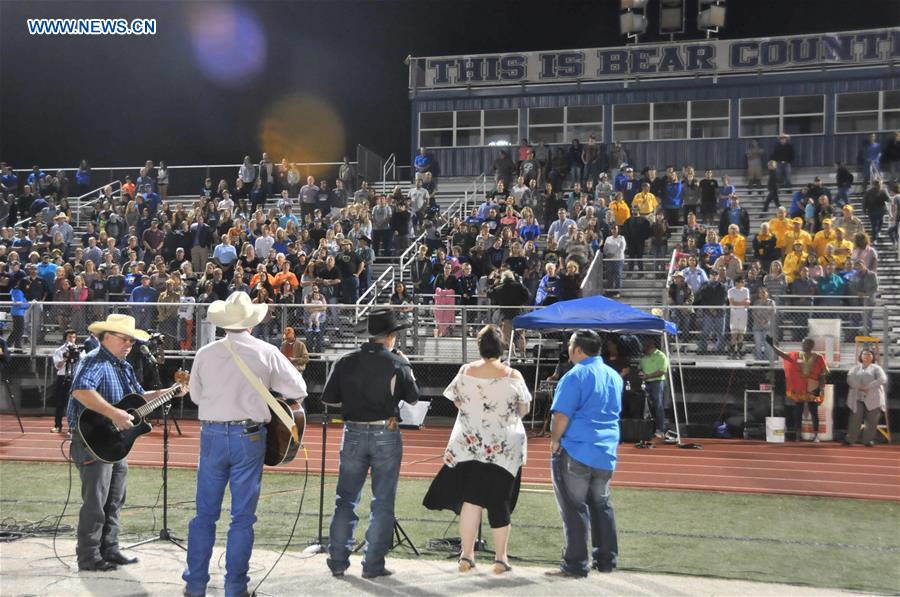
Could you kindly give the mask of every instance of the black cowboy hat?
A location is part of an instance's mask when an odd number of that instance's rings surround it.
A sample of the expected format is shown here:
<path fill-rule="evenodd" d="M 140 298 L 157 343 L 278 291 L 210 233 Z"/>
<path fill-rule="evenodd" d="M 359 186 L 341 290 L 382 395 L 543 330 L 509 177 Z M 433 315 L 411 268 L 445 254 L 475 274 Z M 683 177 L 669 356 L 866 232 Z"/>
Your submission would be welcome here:
<path fill-rule="evenodd" d="M 372 310 L 367 318 L 366 331 L 369 337 L 374 337 L 385 336 L 409 327 L 409 323 L 402 323 L 398 321 L 394 310 L 381 308 Z"/>

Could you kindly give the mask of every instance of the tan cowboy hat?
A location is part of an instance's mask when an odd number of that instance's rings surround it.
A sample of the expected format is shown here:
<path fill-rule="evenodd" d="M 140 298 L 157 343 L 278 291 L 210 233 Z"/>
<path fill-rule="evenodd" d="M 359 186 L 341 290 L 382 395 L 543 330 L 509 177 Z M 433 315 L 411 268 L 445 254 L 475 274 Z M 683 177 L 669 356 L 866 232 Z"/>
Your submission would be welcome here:
<path fill-rule="evenodd" d="M 226 301 L 218 300 L 213 302 L 208 309 L 207 317 L 208 321 L 221 328 L 234 330 L 251 328 L 260 323 L 266 316 L 268 309 L 267 305 L 263 304 L 256 305 L 252 303 L 248 294 L 244 292 L 233 292 Z"/>
<path fill-rule="evenodd" d="M 137 340 L 148 340 L 150 336 L 145 330 L 136 329 L 134 316 L 121 314 L 110 314 L 105 321 L 98 321 L 91 324 L 88 328 L 91 333 L 98 334 L 104 332 L 111 332 L 125 335 Z"/>

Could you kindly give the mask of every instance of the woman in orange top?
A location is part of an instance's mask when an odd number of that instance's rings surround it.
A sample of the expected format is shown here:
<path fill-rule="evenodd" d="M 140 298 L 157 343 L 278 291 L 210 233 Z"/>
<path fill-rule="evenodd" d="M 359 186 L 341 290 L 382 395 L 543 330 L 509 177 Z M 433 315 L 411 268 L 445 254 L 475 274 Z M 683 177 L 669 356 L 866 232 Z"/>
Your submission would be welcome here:
<path fill-rule="evenodd" d="M 772 347 L 775 354 L 783 360 L 786 384 L 786 395 L 790 404 L 785 404 L 791 409 L 793 422 L 791 426 L 795 431 L 795 439 L 800 440 L 801 424 L 804 405 L 809 403 L 809 410 L 811 418 L 814 437 L 812 441 L 818 443 L 818 432 L 819 426 L 818 405 L 823 402 L 826 379 L 829 372 L 824 356 L 819 353 L 813 351 L 814 341 L 810 338 L 805 338 L 802 343 L 802 351 L 787 353 L 775 346 L 771 336 L 766 336 L 766 342 Z"/>

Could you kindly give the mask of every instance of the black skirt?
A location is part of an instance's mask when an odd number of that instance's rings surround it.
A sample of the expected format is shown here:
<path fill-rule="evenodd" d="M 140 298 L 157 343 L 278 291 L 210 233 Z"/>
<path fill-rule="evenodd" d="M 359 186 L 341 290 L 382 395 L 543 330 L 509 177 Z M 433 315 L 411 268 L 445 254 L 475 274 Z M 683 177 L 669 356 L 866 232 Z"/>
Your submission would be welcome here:
<path fill-rule="evenodd" d="M 464 501 L 488 509 L 488 517 L 491 528 L 499 528 L 510 524 L 510 518 L 517 502 L 521 481 L 521 467 L 514 478 L 506 469 L 497 465 L 475 461 L 466 461 L 458 464 L 454 467 L 443 466 L 433 481 L 423 500 L 423 505 L 430 510 L 451 510 L 459 515 Z"/>

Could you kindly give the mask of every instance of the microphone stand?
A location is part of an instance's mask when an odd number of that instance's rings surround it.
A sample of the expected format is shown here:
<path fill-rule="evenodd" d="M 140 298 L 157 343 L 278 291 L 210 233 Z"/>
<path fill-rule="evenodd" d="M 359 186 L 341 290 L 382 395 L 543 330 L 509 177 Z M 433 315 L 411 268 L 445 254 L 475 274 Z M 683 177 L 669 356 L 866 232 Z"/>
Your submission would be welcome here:
<path fill-rule="evenodd" d="M 328 544 L 327 537 L 323 536 L 324 514 L 324 494 L 325 472 L 328 419 L 327 406 L 323 401 L 322 428 L 322 440 L 321 451 L 320 474 L 319 506 L 318 517 L 318 535 L 316 540 L 303 550 L 303 553 L 310 554 L 327 553 Z"/>
<path fill-rule="evenodd" d="M 22 434 L 24 435 L 25 433 L 24 427 L 16 404 L 16 400 L 12 390 L 12 386 L 3 369 L 3 365 L 0 365 L 0 378 L 5 386 L 10 400 L 11 405 L 15 415 Z"/>
<path fill-rule="evenodd" d="M 162 407 L 163 421 L 163 502 L 162 525 L 158 536 L 125 547 L 125 549 L 132 549 L 139 546 L 157 541 L 167 541 L 186 551 L 186 547 L 181 543 L 182 539 L 176 537 L 172 534 L 167 525 L 168 503 L 168 478 L 169 440 L 168 414 L 171 407 L 171 403 L 167 403 Z"/>

